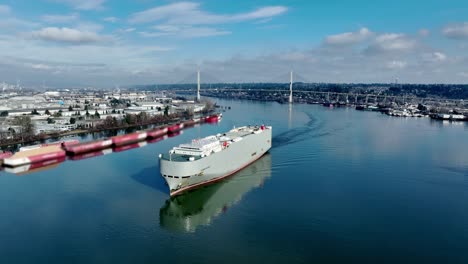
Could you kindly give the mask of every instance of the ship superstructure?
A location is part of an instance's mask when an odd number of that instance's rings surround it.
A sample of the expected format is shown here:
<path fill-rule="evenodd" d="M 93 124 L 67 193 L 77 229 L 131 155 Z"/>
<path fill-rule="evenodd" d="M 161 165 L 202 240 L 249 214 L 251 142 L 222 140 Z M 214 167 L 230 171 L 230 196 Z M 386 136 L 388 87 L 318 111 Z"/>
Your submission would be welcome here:
<path fill-rule="evenodd" d="M 177 146 L 170 150 L 168 154 L 164 155 L 160 154 L 160 162 L 161 174 L 167 182 L 170 190 L 171 196 L 179 194 L 187 190 L 218 181 L 244 168 L 259 158 L 271 148 L 271 144 L 272 126 L 245 126 L 233 129 L 226 133 L 209 136 L 201 139 L 196 139 L 191 142 Z"/>

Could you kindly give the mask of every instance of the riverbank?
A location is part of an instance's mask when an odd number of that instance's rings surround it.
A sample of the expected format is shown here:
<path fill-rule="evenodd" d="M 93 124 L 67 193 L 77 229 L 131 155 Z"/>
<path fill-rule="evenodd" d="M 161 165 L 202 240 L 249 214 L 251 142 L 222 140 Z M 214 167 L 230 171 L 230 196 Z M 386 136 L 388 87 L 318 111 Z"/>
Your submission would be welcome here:
<path fill-rule="evenodd" d="M 17 149 L 21 146 L 42 143 L 52 140 L 56 141 L 67 137 L 71 137 L 81 135 L 96 133 L 100 133 L 133 129 L 139 130 L 151 128 L 157 128 L 166 125 L 174 124 L 178 122 L 182 122 L 187 121 L 194 117 L 190 117 L 179 115 L 175 116 L 171 116 L 167 119 L 159 119 L 156 121 L 152 121 L 150 120 L 133 124 L 120 125 L 108 127 L 103 124 L 103 125 L 87 129 L 81 129 L 59 133 L 42 134 L 33 136 L 24 136 L 21 138 L 16 138 L 6 142 L 0 142 L 0 150 L 9 151 Z M 213 114 L 215 111 L 210 111 L 204 114 Z"/>

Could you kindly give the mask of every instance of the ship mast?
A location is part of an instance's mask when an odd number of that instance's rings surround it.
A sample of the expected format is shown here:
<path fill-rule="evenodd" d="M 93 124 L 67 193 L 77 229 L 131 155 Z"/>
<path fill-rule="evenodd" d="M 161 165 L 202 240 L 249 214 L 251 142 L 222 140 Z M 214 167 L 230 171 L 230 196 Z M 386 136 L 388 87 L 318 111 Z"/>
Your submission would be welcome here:
<path fill-rule="evenodd" d="M 200 99 L 200 71 L 198 68 L 197 73 L 197 100 L 199 103 Z"/>

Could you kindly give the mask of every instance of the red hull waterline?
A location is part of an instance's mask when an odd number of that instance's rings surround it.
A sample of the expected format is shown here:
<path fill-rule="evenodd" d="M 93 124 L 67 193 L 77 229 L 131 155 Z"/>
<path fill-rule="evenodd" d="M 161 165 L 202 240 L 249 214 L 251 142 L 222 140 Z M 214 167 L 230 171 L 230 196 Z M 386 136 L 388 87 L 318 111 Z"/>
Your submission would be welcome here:
<path fill-rule="evenodd" d="M 53 151 L 48 153 L 40 154 L 33 155 L 24 157 L 16 157 L 6 158 L 4 161 L 4 165 L 12 167 L 20 166 L 35 163 L 42 162 L 54 159 L 65 158 L 66 154 L 64 150 L 60 150 L 56 151 Z"/>
<path fill-rule="evenodd" d="M 64 162 L 66 160 L 66 156 L 55 159 L 53 159 L 40 162 L 33 163 L 16 167 L 10 168 L 6 168 L 6 172 L 17 174 L 18 176 L 30 173 L 44 168 L 51 167 L 60 163 Z"/>
<path fill-rule="evenodd" d="M 91 142 L 83 143 L 77 145 L 69 146 L 66 147 L 66 151 L 74 155 L 89 152 L 91 152 L 104 149 L 106 148 L 110 148 L 112 144 L 112 140 L 108 139 L 104 140 L 100 140 Z"/>
<path fill-rule="evenodd" d="M 89 152 L 81 154 L 74 155 L 69 158 L 74 161 L 75 161 L 87 159 L 96 157 L 109 154 L 113 152 L 112 149 L 108 148 L 110 149 L 106 149 L 93 152 Z"/>
<path fill-rule="evenodd" d="M 140 143 L 135 143 L 127 145 L 116 147 L 114 148 L 114 152 L 121 152 L 125 151 L 142 147 L 146 146 L 148 144 L 145 142 L 138 142 Z"/>
<path fill-rule="evenodd" d="M 111 138 L 113 146 L 120 146 L 145 140 L 147 137 L 147 133 L 145 132 L 134 132 L 136 133 L 132 133 L 124 135 L 115 136 Z"/>
<path fill-rule="evenodd" d="M 149 143 L 150 143 L 150 144 L 159 142 L 168 138 L 168 136 L 166 135 L 158 137 L 157 137 L 146 141 Z"/>
<path fill-rule="evenodd" d="M 215 123 L 219 121 L 220 117 L 220 115 L 212 115 L 210 116 L 209 116 L 205 118 L 205 122 L 211 123 Z"/>
<path fill-rule="evenodd" d="M 170 126 L 168 128 L 168 133 L 174 133 L 181 130 L 184 126 L 183 124 L 178 124 Z"/>
<path fill-rule="evenodd" d="M 231 176 L 232 176 L 243 169 L 247 167 L 264 156 L 267 152 L 264 154 L 244 165 L 238 169 L 220 177 L 204 182 L 185 187 L 170 193 L 170 196 L 173 197 L 180 195 L 187 191 L 195 189 L 221 181 Z"/>
<path fill-rule="evenodd" d="M 157 129 L 152 130 L 148 131 L 147 130 L 147 134 L 148 138 L 157 138 L 162 136 L 166 134 L 167 134 L 168 130 L 167 128 L 159 128 Z"/>
<path fill-rule="evenodd" d="M 183 133 L 183 131 L 179 130 L 168 134 L 168 137 L 171 138 L 179 135 Z"/>
<path fill-rule="evenodd" d="M 66 159 L 66 157 L 64 156 L 56 159 L 48 160 L 40 162 L 34 163 L 32 163 L 29 169 L 30 170 L 41 168 L 47 166 L 49 166 L 55 164 L 64 162 Z"/>

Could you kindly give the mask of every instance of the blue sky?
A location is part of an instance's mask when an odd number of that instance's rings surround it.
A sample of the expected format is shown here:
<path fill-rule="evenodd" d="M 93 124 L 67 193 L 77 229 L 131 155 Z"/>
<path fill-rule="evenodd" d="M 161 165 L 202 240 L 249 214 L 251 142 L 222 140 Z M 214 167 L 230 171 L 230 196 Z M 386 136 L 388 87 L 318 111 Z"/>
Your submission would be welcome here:
<path fill-rule="evenodd" d="M 310 82 L 391 82 L 396 78 L 409 83 L 468 83 L 468 1 L 363 1 L 312 1 L 300 0 L 278 1 L 269 0 L 221 1 L 212 0 L 196 1 L 148 0 L 119 1 L 101 0 L 5 0 L 0 2 L 0 81 L 15 82 L 19 79 L 23 84 L 31 86 L 45 84 L 57 87 L 91 86 L 104 87 L 133 84 L 180 82 L 199 68 L 207 75 L 215 76 L 216 80 L 228 82 L 241 82 L 280 81 L 277 76 L 286 76 L 291 68 Z"/>

